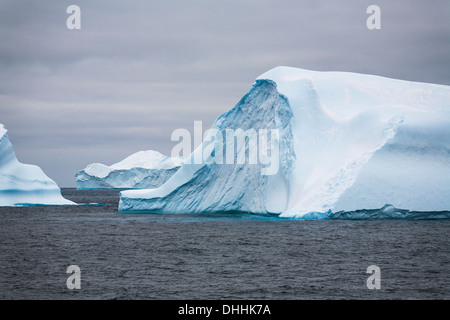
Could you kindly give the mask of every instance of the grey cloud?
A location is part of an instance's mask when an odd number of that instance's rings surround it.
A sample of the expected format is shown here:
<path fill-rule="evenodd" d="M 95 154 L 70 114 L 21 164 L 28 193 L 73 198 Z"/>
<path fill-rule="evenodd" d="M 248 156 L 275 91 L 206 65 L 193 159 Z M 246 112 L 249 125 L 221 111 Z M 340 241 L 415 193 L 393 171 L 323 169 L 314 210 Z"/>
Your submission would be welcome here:
<path fill-rule="evenodd" d="M 248 90 L 256 77 L 275 66 L 284 65 L 316 70 L 330 70 L 368 73 L 409 80 L 450 84 L 450 5 L 447 0 L 429 2 L 416 0 L 376 1 L 382 10 L 382 30 L 370 31 L 366 28 L 366 8 L 373 2 L 368 0 L 305 1 L 291 0 L 254 0 L 130 1 L 92 0 L 36 1 L 0 0 L 0 122 L 7 126 L 16 151 L 26 162 L 38 164 L 62 186 L 74 185 L 73 173 L 90 162 L 113 163 L 138 150 L 155 149 L 169 154 L 171 147 L 170 134 L 173 129 L 183 127 L 191 130 L 194 120 L 203 120 L 205 129 L 222 113 L 232 108 Z M 75 3 L 81 7 L 82 30 L 71 31 L 66 28 L 66 7 Z"/>

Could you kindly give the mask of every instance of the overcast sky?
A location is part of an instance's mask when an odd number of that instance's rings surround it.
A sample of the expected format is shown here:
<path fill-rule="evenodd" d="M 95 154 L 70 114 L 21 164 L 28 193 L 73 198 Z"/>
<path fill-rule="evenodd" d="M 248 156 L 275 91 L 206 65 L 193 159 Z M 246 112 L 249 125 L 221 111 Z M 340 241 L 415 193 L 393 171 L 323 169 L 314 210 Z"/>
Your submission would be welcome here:
<path fill-rule="evenodd" d="M 152 149 L 169 155 L 175 143 L 170 141 L 171 132 L 178 127 L 192 130 L 194 120 L 202 120 L 206 130 L 221 113 L 230 110 L 250 88 L 257 76 L 274 67 L 281 65 L 327 71 L 347 71 L 373 74 L 401 79 L 450 85 L 450 0 L 421 1 L 417 0 L 344 0 L 312 1 L 286 0 L 143 0 L 125 1 L 103 0 L 44 0 L 38 1 L 0 0 L 0 120 L 7 128 L 19 161 L 38 165 L 62 187 L 75 187 L 75 172 L 90 163 L 99 162 L 110 165 L 137 151 Z M 370 30 L 366 27 L 367 7 L 376 3 L 381 9 L 381 30 Z M 66 27 L 67 7 L 74 4 L 81 8 L 81 30 L 70 30 Z"/>

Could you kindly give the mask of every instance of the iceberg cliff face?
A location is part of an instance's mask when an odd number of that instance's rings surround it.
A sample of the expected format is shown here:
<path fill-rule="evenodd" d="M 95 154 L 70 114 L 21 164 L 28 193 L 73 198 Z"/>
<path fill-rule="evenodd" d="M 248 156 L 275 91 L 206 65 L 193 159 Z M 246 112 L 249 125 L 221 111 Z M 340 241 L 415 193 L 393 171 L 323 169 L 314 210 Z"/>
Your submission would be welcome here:
<path fill-rule="evenodd" d="M 450 199 L 447 195 L 450 187 L 450 87 L 446 86 L 389 79 L 377 76 L 338 72 L 318 72 L 279 66 L 258 77 L 250 91 L 234 108 L 217 119 L 212 128 L 221 131 L 232 129 L 276 129 L 279 133 L 276 142 L 279 164 L 277 174 L 265 175 L 261 173 L 266 166 L 259 164 L 221 164 L 208 158 L 199 164 L 184 164 L 176 174 L 158 189 L 122 191 L 119 212 L 162 212 L 173 213 L 238 211 L 279 214 L 283 217 L 302 217 L 316 213 L 378 209 L 389 203 L 395 207 L 418 211 L 450 210 Z M 251 142 L 236 149 L 236 154 L 249 152 Z M 190 157 L 210 147 L 211 142 L 205 142 Z M 210 158 L 218 156 L 216 140 Z"/>
<path fill-rule="evenodd" d="M 275 175 L 262 175 L 261 172 L 264 167 L 260 165 L 237 164 L 237 155 L 241 152 L 245 153 L 245 144 L 235 154 L 233 164 L 223 164 L 209 163 L 207 158 L 203 164 L 197 164 L 193 160 L 191 164 L 184 164 L 176 174 L 158 189 L 150 190 L 137 190 L 133 193 L 122 192 L 120 211 L 153 210 L 172 213 L 183 212 L 247 211 L 260 213 L 271 212 L 279 212 L 286 209 L 287 198 L 280 198 L 279 195 L 287 192 L 289 174 L 292 169 L 295 156 L 292 146 L 292 135 L 290 123 L 292 116 L 289 105 L 285 97 L 279 94 L 273 81 L 267 80 L 262 80 L 257 82 L 250 92 L 230 111 L 217 119 L 213 127 L 221 132 L 226 129 L 239 129 L 246 130 L 250 128 L 257 130 L 280 128 L 280 171 Z M 196 159 L 196 153 L 202 152 L 202 148 L 198 148 L 190 157 Z"/>
<path fill-rule="evenodd" d="M 182 159 L 167 157 L 156 151 L 150 150 L 138 152 L 113 165 L 109 166 L 99 163 L 94 163 L 89 165 L 84 169 L 76 173 L 76 181 L 77 189 L 116 189 L 135 188 L 139 189 L 148 188 L 155 188 L 160 186 L 166 181 L 178 170 L 182 163 Z"/>
<path fill-rule="evenodd" d="M 20 163 L 17 159 L 9 139 L 7 131 L 1 123 L 0 126 L 0 206 L 31 205 L 73 205 L 75 203 L 62 197 L 60 189 L 56 183 L 47 176 L 38 166 Z"/>

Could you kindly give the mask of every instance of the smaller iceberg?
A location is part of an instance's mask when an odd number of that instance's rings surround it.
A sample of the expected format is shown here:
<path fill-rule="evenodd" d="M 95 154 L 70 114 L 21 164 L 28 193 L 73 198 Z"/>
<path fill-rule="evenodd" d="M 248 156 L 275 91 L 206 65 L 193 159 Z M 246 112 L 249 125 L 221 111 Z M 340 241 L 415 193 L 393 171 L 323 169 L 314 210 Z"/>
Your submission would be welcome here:
<path fill-rule="evenodd" d="M 38 205 L 75 205 L 75 203 L 62 197 L 60 189 L 57 184 L 44 173 L 40 167 L 33 165 L 20 163 L 17 159 L 11 143 L 9 139 L 8 132 L 2 124 L 0 124 L 0 206 Z"/>
<path fill-rule="evenodd" d="M 85 168 L 77 172 L 75 177 L 77 189 L 134 189 L 155 188 L 160 186 L 168 180 L 180 167 L 183 161 L 180 157 L 169 157 L 153 150 L 140 151 L 131 155 L 123 160 L 110 166 L 99 163 L 94 163 L 90 164 Z"/>

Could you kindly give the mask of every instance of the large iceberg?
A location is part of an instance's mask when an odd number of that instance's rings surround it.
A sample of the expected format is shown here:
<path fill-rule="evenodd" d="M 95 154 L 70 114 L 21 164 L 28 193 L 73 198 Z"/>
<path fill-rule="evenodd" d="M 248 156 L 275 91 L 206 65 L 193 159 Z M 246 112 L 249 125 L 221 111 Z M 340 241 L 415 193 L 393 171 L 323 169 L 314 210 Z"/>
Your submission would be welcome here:
<path fill-rule="evenodd" d="M 110 166 L 99 163 L 90 164 L 85 168 L 76 173 L 76 183 L 77 189 L 132 189 L 155 188 L 160 186 L 166 181 L 178 170 L 182 163 L 182 159 L 175 157 L 168 157 L 154 150 L 148 150 L 146 151 L 140 151 L 133 154 L 121 161 Z"/>
<path fill-rule="evenodd" d="M 276 151 L 277 172 L 266 175 L 267 163 L 223 164 L 215 159 L 231 142 L 234 149 L 234 142 L 224 139 L 207 137 L 201 146 L 192 153 L 189 160 L 161 187 L 153 189 L 122 191 L 120 197 L 119 212 L 199 213 L 208 212 L 249 212 L 261 214 L 278 214 L 282 217 L 303 217 L 364 209 L 381 209 L 388 203 L 392 207 L 416 211 L 441 211 L 450 209 L 450 86 L 406 81 L 370 75 L 342 72 L 320 72 L 288 67 L 278 67 L 259 76 L 251 89 L 232 110 L 220 116 L 212 126 L 214 133 L 241 129 L 245 131 L 277 130 L 271 148 L 269 143 L 257 144 Z M 252 147 L 252 139 L 247 139 L 248 143 L 236 145 L 236 157 L 248 153 Z M 193 160 L 204 154 L 201 163 Z"/>
<path fill-rule="evenodd" d="M 0 123 L 0 206 L 31 205 L 74 205 L 75 203 L 62 197 L 60 189 L 56 183 L 46 175 L 38 166 L 20 163 L 17 159 L 11 143 L 9 139 L 7 130 Z"/>

